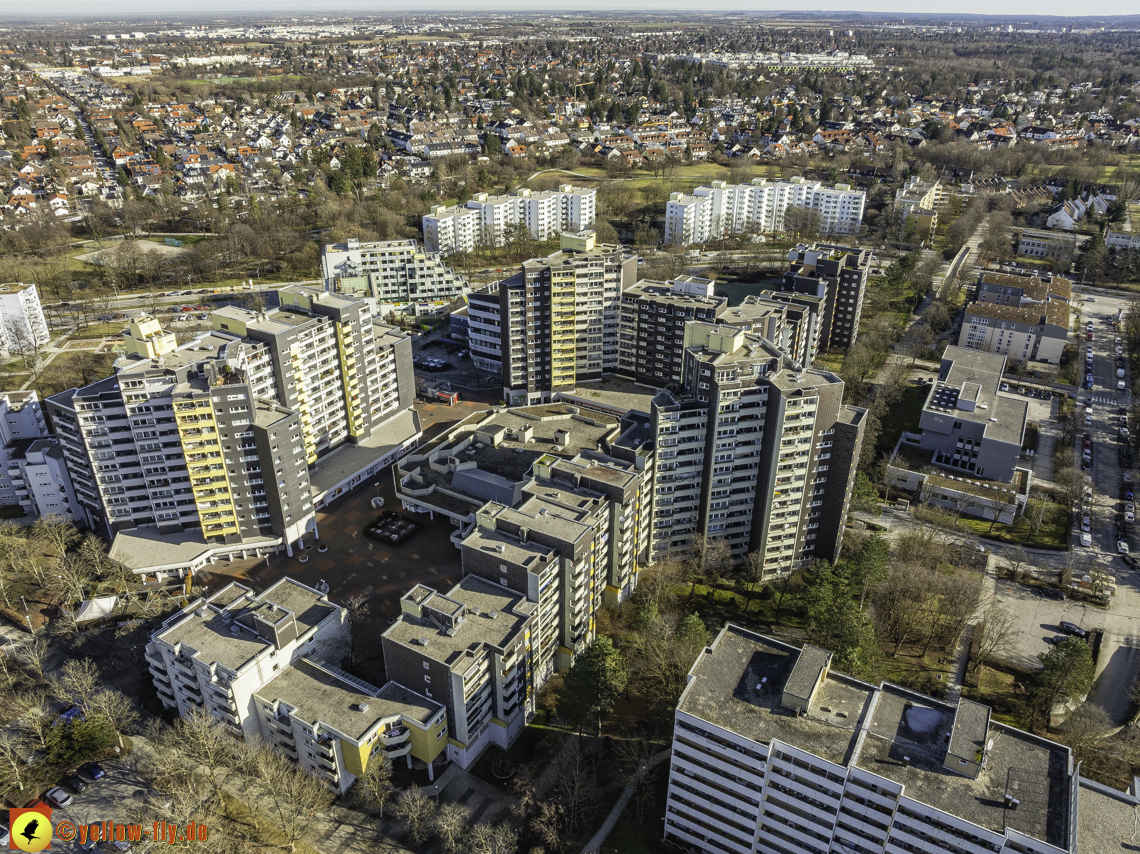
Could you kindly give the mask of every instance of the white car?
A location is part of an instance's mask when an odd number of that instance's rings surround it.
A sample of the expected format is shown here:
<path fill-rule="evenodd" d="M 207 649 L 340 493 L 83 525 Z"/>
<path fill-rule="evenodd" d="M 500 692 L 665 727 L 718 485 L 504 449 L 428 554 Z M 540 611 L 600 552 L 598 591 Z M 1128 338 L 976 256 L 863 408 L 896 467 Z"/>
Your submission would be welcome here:
<path fill-rule="evenodd" d="M 1125 521 L 1132 524 L 1135 520 L 1135 516 L 1133 512 L 1126 512 L 1124 515 Z"/>
<path fill-rule="evenodd" d="M 1080 542 L 1082 546 L 1086 547 L 1090 547 L 1092 543 L 1091 533 L 1082 533 L 1080 536 Z"/>
<path fill-rule="evenodd" d="M 1129 554 L 1129 547 L 1127 542 L 1122 540 L 1117 543 L 1118 552 L 1122 554 Z"/>
<path fill-rule="evenodd" d="M 1089 516 L 1083 516 L 1081 523 L 1081 530 L 1084 532 L 1091 532 L 1091 521 Z"/>
<path fill-rule="evenodd" d="M 1009 391 L 1009 387 L 1008 383 L 1002 383 L 1000 389 L 1003 392 L 1007 392 Z"/>
<path fill-rule="evenodd" d="M 1087 302 L 1094 303 L 1096 302 L 1096 298 L 1091 296 L 1087 296 L 1085 300 Z"/>
<path fill-rule="evenodd" d="M 1134 513 L 1135 511 L 1135 506 L 1133 502 L 1125 502 L 1124 507 L 1125 512 Z"/>
<path fill-rule="evenodd" d="M 1116 386 L 1118 391 L 1122 391 L 1126 389 L 1126 384 L 1124 380 L 1118 380 Z"/>

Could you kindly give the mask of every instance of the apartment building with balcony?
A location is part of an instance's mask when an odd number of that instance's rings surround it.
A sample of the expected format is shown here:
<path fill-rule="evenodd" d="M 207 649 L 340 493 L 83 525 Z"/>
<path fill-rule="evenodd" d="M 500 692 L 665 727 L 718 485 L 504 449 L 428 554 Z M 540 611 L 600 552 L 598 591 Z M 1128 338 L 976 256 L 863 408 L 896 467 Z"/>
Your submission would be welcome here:
<path fill-rule="evenodd" d="M 951 851 L 957 854 L 1074 854 L 1087 825 L 1077 806 L 1094 797 L 1102 820 L 1091 825 L 1130 829 L 1135 794 L 1115 793 L 1118 804 L 1111 804 L 1103 786 L 1090 791 L 1067 747 L 995 721 L 988 707 L 963 698 L 949 703 L 885 683 L 875 686 L 833 671 L 831 653 L 807 644 L 800 649 L 728 624 L 694 664 L 676 710 L 665 817 L 665 839 L 686 848 L 718 854 L 823 854 L 835 851 L 902 853 Z M 1124 841 L 1127 829 L 1110 849 Z"/>
<path fill-rule="evenodd" d="M 345 793 L 373 762 L 402 760 L 412 769 L 414 759 L 426 765 L 430 779 L 434 779 L 434 763 L 447 746 L 447 715 L 443 705 L 390 680 L 381 689 L 310 656 L 300 658 L 253 694 L 262 738 L 309 773 L 320 778 L 339 793 Z"/>
<path fill-rule="evenodd" d="M 75 494 L 58 440 L 50 435 L 38 395 L 34 390 L 0 393 L 0 506 L 20 506 L 27 517 L 56 516 L 73 520 L 80 528 L 90 523 Z"/>
<path fill-rule="evenodd" d="M 713 321 L 727 306 L 727 297 L 714 295 L 714 281 L 692 276 L 681 276 L 671 282 L 640 281 L 622 290 L 617 373 L 649 386 L 663 387 L 680 385 L 682 379 L 685 332 L 688 321 Z"/>
<path fill-rule="evenodd" d="M 160 700 L 166 708 L 184 717 L 196 710 L 211 714 L 237 736 L 260 738 L 341 793 L 381 754 L 392 760 L 404 757 L 410 768 L 414 757 L 430 765 L 442 750 L 442 735 L 447 729 L 442 705 L 395 684 L 378 689 L 339 670 L 331 661 L 339 662 L 352 646 L 347 612 L 318 591 L 286 577 L 259 594 L 236 582 L 170 616 L 151 637 L 144 654 Z"/>
<path fill-rule="evenodd" d="M 0 284 L 0 354 L 6 356 L 22 354 L 32 356 L 50 340 L 50 333 L 35 284 L 13 282 Z"/>
<path fill-rule="evenodd" d="M 684 382 L 678 391 L 662 390 L 653 400 L 653 430 L 656 440 L 653 514 L 650 561 L 690 548 L 694 535 L 726 540 L 735 559 L 754 552 L 762 554 L 766 577 L 779 577 L 816 559 L 836 560 L 842 547 L 843 527 L 862 441 L 865 410 L 842 405 L 843 381 L 829 372 L 801 368 L 770 342 L 732 326 L 692 322 L 686 326 Z"/>
<path fill-rule="evenodd" d="M 857 340 L 862 307 L 869 274 L 869 250 L 829 244 L 798 245 L 788 253 L 789 270 L 784 273 L 781 283 L 781 290 L 786 293 L 822 299 L 817 352 L 825 352 L 830 349 L 847 350 Z"/>
<path fill-rule="evenodd" d="M 723 181 L 715 181 L 708 185 L 695 188 L 692 194 L 672 193 L 666 207 L 664 243 L 680 246 L 703 243 L 729 234 L 778 232 L 795 225 L 808 212 L 817 220 L 819 234 L 856 233 L 862 220 L 866 194 L 843 183 L 828 188 L 818 181 L 811 181 L 798 176 L 785 180 L 754 179 L 750 184 L 730 185 Z"/>
<path fill-rule="evenodd" d="M 1053 275 L 1033 276 L 984 271 L 979 276 L 976 301 L 966 306 L 958 346 L 1024 361 L 1036 360 L 1059 364 L 1068 333 L 1072 298 L 1071 281 Z"/>
<path fill-rule="evenodd" d="M 763 291 L 759 294 L 746 295 L 739 305 L 722 308 L 717 318 L 720 323 L 733 326 L 768 340 L 788 355 L 797 365 L 810 366 L 819 351 L 825 297 L 773 291 Z"/>
<path fill-rule="evenodd" d="M 596 216 L 596 189 L 565 184 L 552 191 L 536 191 L 521 187 L 516 193 L 494 196 L 479 192 L 463 206 L 433 206 L 429 214 L 423 217 L 424 242 L 429 251 L 448 255 L 459 252 L 469 252 L 480 246 L 502 247 L 512 228 L 523 226 L 536 241 L 547 241 L 565 231 L 580 232 L 591 228 Z"/>
<path fill-rule="evenodd" d="M 354 298 L 368 298 L 374 301 L 375 314 L 381 318 L 391 312 L 414 315 L 434 313 L 455 300 L 461 300 L 470 289 L 467 281 L 443 262 L 438 252 L 425 251 L 416 240 L 406 240 L 362 242 L 356 239 L 349 239 L 344 243 L 325 245 L 322 249 L 322 272 L 325 290 Z"/>
<path fill-rule="evenodd" d="M 637 260 L 618 245 L 596 245 L 593 231 L 561 234 L 561 250 L 544 258 L 525 261 L 517 274 L 469 296 L 468 327 L 470 351 L 477 367 L 501 375 L 505 399 L 513 405 L 534 404 L 550 399 L 553 393 L 598 380 L 614 371 L 618 364 L 618 329 L 622 289 L 632 285 L 636 277 Z"/>
<path fill-rule="evenodd" d="M 300 538 L 312 517 L 312 504 L 299 417 L 263 395 L 269 363 L 266 348 L 231 337 L 205 333 L 179 349 L 153 318 L 131 322 L 126 340 L 128 354 L 117 363 L 115 375 L 80 389 L 71 389 L 47 400 L 79 502 L 108 534 L 146 526 L 168 535 L 190 532 L 205 546 L 250 544 L 256 551 L 288 544 Z"/>
<path fill-rule="evenodd" d="M 535 695 L 541 683 L 537 681 L 535 604 L 506 586 L 469 575 L 445 595 L 419 584 L 400 599 L 401 614 L 383 636 L 384 668 L 391 681 L 445 707 L 446 726 L 437 736 L 439 745 L 446 745 L 448 758 L 468 768 L 489 744 L 508 749 L 533 714 Z"/>

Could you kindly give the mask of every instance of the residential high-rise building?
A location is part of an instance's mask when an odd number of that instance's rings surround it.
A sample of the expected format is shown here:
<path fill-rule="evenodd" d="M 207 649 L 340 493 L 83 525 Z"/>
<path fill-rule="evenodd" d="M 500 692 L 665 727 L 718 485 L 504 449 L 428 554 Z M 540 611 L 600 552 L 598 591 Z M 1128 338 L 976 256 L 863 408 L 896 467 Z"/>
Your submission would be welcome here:
<path fill-rule="evenodd" d="M 525 261 L 520 272 L 468 296 L 469 347 L 475 366 L 502 376 L 504 398 L 513 405 L 535 403 L 550 399 L 552 392 L 600 379 L 617 368 L 620 301 L 623 288 L 633 285 L 638 260 L 618 245 L 595 245 L 592 230 L 580 234 L 562 233 L 560 251 L 545 258 Z"/>
<path fill-rule="evenodd" d="M 549 240 L 564 231 L 579 232 L 589 229 L 593 225 L 596 215 L 596 190 L 566 184 L 553 191 L 534 191 L 524 188 L 513 194 L 494 196 L 483 193 L 477 194 L 463 206 L 433 206 L 430 213 L 423 217 L 424 243 L 430 251 L 448 255 L 458 252 L 469 252 L 482 245 L 495 247 L 503 245 L 513 227 L 523 226 L 535 240 Z"/>
<path fill-rule="evenodd" d="M 823 298 L 822 311 L 819 318 L 820 334 L 817 347 L 821 353 L 830 349 L 847 350 L 857 339 L 862 307 L 869 273 L 869 250 L 826 244 L 799 245 L 788 254 L 789 269 L 783 276 L 781 287 L 784 292 Z"/>
<path fill-rule="evenodd" d="M 834 672 L 831 652 L 809 645 L 797 648 L 728 624 L 694 664 L 676 709 L 665 819 L 665 839 L 688 849 L 719 854 L 823 854 L 827 852 L 996 852 L 1012 854 L 1077 854 L 1079 798 L 1083 802 L 1087 792 L 1068 747 L 994 721 L 990 707 L 963 698 L 946 702 L 886 683 L 877 686 Z M 1118 807 L 1098 814 L 1100 824 L 1131 828 L 1135 789 Z M 1095 785 L 1089 797 L 1102 798 L 1109 788 Z M 1082 834 L 1098 821 L 1087 823 L 1081 809 L 1079 823 Z"/>
<path fill-rule="evenodd" d="M 144 654 L 160 700 L 166 708 L 183 716 L 203 709 L 236 735 L 260 738 L 337 792 L 343 794 L 374 760 L 405 758 L 409 768 L 414 757 L 429 766 L 443 750 L 447 727 L 444 705 L 391 681 L 380 690 L 340 670 L 333 662 L 340 662 L 352 645 L 346 610 L 330 602 L 326 595 L 287 577 L 259 594 L 236 582 L 170 616 L 150 640 Z"/>
<path fill-rule="evenodd" d="M 36 285 L 27 283 L 0 283 L 0 352 L 5 356 L 19 354 L 32 355 L 50 340 L 50 334 L 40 301 Z"/>
<path fill-rule="evenodd" d="M 356 298 L 370 298 L 376 302 L 376 315 L 384 316 L 391 311 L 414 315 L 429 314 L 464 296 L 470 290 L 467 281 L 444 263 L 438 253 L 424 251 L 415 240 L 364 242 L 350 238 L 345 243 L 325 245 L 322 250 L 322 273 L 326 290 Z"/>
<path fill-rule="evenodd" d="M 489 744 L 508 748 L 534 713 L 535 696 L 541 683 L 536 676 L 538 638 L 534 603 L 507 587 L 469 575 L 445 595 L 419 584 L 400 599 L 401 613 L 383 635 L 384 670 L 391 680 L 385 687 L 400 685 L 444 706 L 447 726 L 437 737 L 440 751 L 446 746 L 448 758 L 467 768 Z"/>
<path fill-rule="evenodd" d="M 747 295 L 738 306 L 722 308 L 717 318 L 720 323 L 731 325 L 760 336 L 774 344 L 788 355 L 797 365 L 810 366 L 818 353 L 821 327 L 820 320 L 824 298 L 790 293 L 764 291 L 757 295 Z"/>
<path fill-rule="evenodd" d="M 787 180 L 754 179 L 750 184 L 730 185 L 723 181 L 715 181 L 708 185 L 695 188 L 692 194 L 672 193 L 666 208 L 664 243 L 675 245 L 699 244 L 729 234 L 814 230 L 823 235 L 857 233 L 863 214 L 865 193 L 842 183 L 828 188 L 820 182 L 794 177 Z"/>
<path fill-rule="evenodd" d="M 26 515 L 32 517 L 53 515 L 71 519 L 83 527 L 89 521 L 76 497 L 58 440 L 50 435 L 37 393 L 33 390 L 0 393 L 0 506 L 20 506 Z"/>
<path fill-rule="evenodd" d="M 536 689 L 555 669 L 564 670 L 594 636 L 596 611 L 603 601 L 616 606 L 636 588 L 638 571 L 648 560 L 653 474 L 653 454 L 649 424 L 645 418 L 618 418 L 563 403 L 478 413 L 397 462 L 393 470 L 398 498 L 408 507 L 448 517 L 457 527 L 450 539 L 460 550 L 464 572 L 524 598 L 534 617 L 531 640 Z"/>
<path fill-rule="evenodd" d="M 683 275 L 670 283 L 645 280 L 623 290 L 621 296 L 618 373 L 648 385 L 663 387 L 680 383 L 682 379 L 684 343 L 686 324 L 690 320 L 712 321 L 727 306 L 727 298 L 713 295 L 713 280 Z"/>
<path fill-rule="evenodd" d="M 362 446 L 362 453 L 345 462 L 361 471 L 374 470 L 381 452 L 368 456 L 371 434 L 410 408 L 413 393 L 409 339 L 383 324 L 376 324 L 364 302 L 299 286 L 280 290 L 282 308 L 265 314 L 227 307 L 212 314 L 214 329 L 181 346 L 151 317 L 131 322 L 126 339 L 127 354 L 117 362 L 115 376 L 53 396 L 48 403 L 80 504 L 110 533 L 149 528 L 198 543 L 199 549 L 191 558 L 187 549 L 172 568 L 194 569 L 224 545 L 259 552 L 290 546 L 311 528 L 317 491 L 309 481 L 309 468 L 344 445 Z M 140 554 L 121 554 L 121 562 L 144 569 Z"/>
<path fill-rule="evenodd" d="M 692 322 L 686 326 L 684 381 L 679 391 L 662 390 L 652 401 L 656 469 L 650 560 L 690 547 L 694 535 L 726 540 L 735 559 L 756 551 L 761 554 L 767 577 L 784 575 L 817 559 L 837 560 L 842 546 L 843 528 L 861 446 L 865 410 L 842 405 L 843 381 L 829 372 L 802 368 L 768 341 L 730 326 Z"/>

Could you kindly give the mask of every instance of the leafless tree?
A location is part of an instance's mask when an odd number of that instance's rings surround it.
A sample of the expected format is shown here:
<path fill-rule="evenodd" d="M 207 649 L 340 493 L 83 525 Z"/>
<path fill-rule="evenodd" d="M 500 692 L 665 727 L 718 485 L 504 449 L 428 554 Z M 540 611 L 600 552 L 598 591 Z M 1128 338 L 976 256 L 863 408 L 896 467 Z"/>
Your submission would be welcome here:
<path fill-rule="evenodd" d="M 1073 751 L 1074 757 L 1078 761 L 1087 759 L 1092 751 L 1097 750 L 1097 744 L 1115 729 L 1107 713 L 1101 706 L 1087 702 L 1077 708 L 1068 718 L 1059 733 L 1061 740 Z"/>
<path fill-rule="evenodd" d="M 430 831 L 438 840 L 443 851 L 447 854 L 458 854 L 464 847 L 470 810 L 466 807 L 457 803 L 446 803 L 440 805 L 435 811 L 430 820 Z"/>
<path fill-rule="evenodd" d="M 56 515 L 50 515 L 41 518 L 32 527 L 31 532 L 34 539 L 52 549 L 56 556 L 63 558 L 68 548 L 80 539 L 80 535 L 70 520 Z"/>
<path fill-rule="evenodd" d="M 120 748 L 124 747 L 123 733 L 135 725 L 139 719 L 139 715 L 133 702 L 121 692 L 112 688 L 103 688 L 95 693 L 90 700 L 91 707 L 105 716 L 110 723 L 118 738 Z"/>
<path fill-rule="evenodd" d="M 892 656 L 896 656 L 904 644 L 919 637 L 923 627 L 930 597 L 934 595 L 931 584 L 932 571 L 922 566 L 896 564 L 886 582 L 880 587 L 875 615 L 876 631 L 879 637 L 894 643 Z"/>
<path fill-rule="evenodd" d="M 1029 556 L 1023 547 L 1019 543 L 1006 551 L 1006 556 L 1007 567 L 1012 575 L 1016 575 L 1029 562 Z"/>
<path fill-rule="evenodd" d="M 561 849 L 565 840 L 565 811 L 562 804 L 549 800 L 545 800 L 538 804 L 535 816 L 532 818 L 530 826 L 532 831 L 546 849 L 550 851 L 557 851 Z"/>
<path fill-rule="evenodd" d="M 333 799 L 330 790 L 317 777 L 294 765 L 272 748 L 258 741 L 249 740 L 242 742 L 242 771 L 256 782 L 265 796 L 259 798 L 258 814 L 271 823 L 283 835 L 285 847 L 294 852 L 303 835 L 310 827 L 313 813 L 329 808 Z"/>
<path fill-rule="evenodd" d="M 23 645 L 16 655 L 21 665 L 28 674 L 36 680 L 37 685 L 43 685 L 49 681 L 47 677 L 49 660 L 49 652 L 47 643 L 40 637 L 35 637 Z"/>
<path fill-rule="evenodd" d="M 62 674 L 56 685 L 56 697 L 62 701 L 72 703 L 82 710 L 85 715 L 89 713 L 92 707 L 92 699 L 100 688 L 101 679 L 97 665 L 89 658 L 68 660 L 63 666 Z"/>
<path fill-rule="evenodd" d="M 555 760 L 554 782 L 551 790 L 560 798 L 564 817 L 570 830 L 576 832 L 596 814 L 601 805 L 601 790 L 597 781 L 597 745 L 595 741 L 582 738 L 569 739 Z"/>
<path fill-rule="evenodd" d="M 652 799 L 653 787 L 657 769 L 651 762 L 656 750 L 656 745 L 643 735 L 628 735 L 617 743 L 617 758 L 621 768 L 621 778 L 633 791 L 633 802 L 637 818 L 642 821 Z"/>
<path fill-rule="evenodd" d="M 7 728 L 1 728 L 0 733 L 0 768 L 4 769 L 4 773 L 0 777 L 8 777 L 15 785 L 18 791 L 24 791 L 23 772 L 26 767 L 23 756 L 28 747 L 20 732 Z"/>
<path fill-rule="evenodd" d="M 376 809 L 382 817 L 384 808 L 391 799 L 395 791 L 391 779 L 392 768 L 390 762 L 381 755 L 377 754 L 370 759 L 363 774 L 359 776 L 354 786 L 357 802 L 366 809 Z"/>
<path fill-rule="evenodd" d="M 518 834 L 506 821 L 495 825 L 491 825 L 484 823 L 477 823 L 471 828 L 467 838 L 467 847 L 474 854 L 516 854 L 518 847 Z"/>
<path fill-rule="evenodd" d="M 400 792 L 395 801 L 393 811 L 396 816 L 404 825 L 411 840 L 417 845 L 422 844 L 427 837 L 433 815 L 437 806 L 419 787 L 413 787 Z"/>
<path fill-rule="evenodd" d="M 986 608 L 982 618 L 975 630 L 979 633 L 976 645 L 976 653 L 973 663 L 974 669 L 1009 652 L 1012 647 L 1016 631 L 1015 620 L 1011 614 L 995 602 L 991 602 Z"/>

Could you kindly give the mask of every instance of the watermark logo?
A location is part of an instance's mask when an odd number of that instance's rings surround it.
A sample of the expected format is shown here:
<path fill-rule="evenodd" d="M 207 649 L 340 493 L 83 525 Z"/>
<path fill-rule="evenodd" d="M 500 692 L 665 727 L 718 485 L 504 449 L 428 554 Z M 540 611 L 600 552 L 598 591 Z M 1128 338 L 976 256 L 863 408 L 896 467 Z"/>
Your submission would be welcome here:
<path fill-rule="evenodd" d="M 53 828 L 51 822 L 51 809 L 45 806 L 37 808 L 9 809 L 9 826 L 10 832 L 9 849 L 27 852 L 38 852 L 50 849 L 53 835 Z"/>

